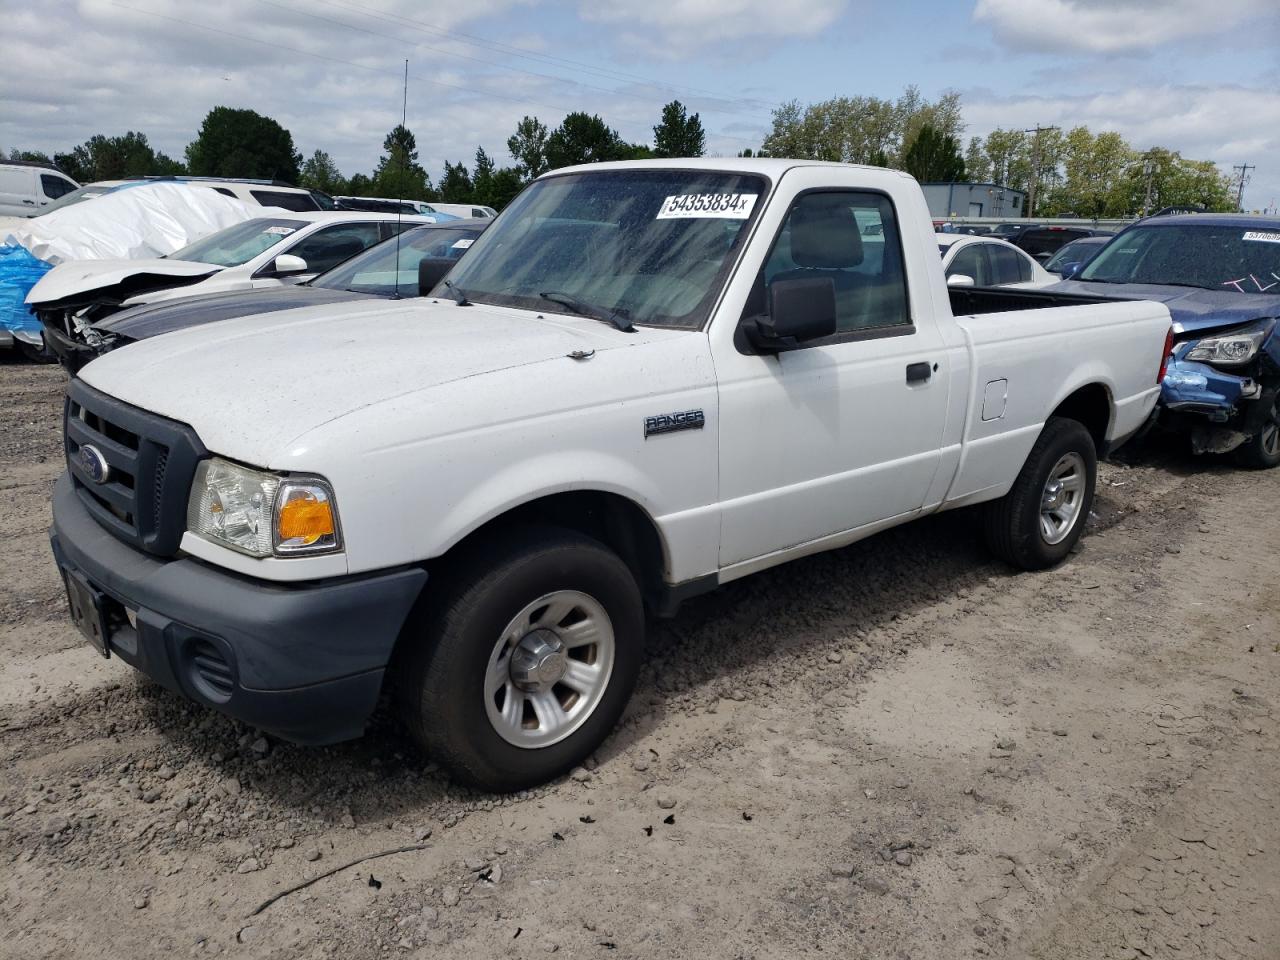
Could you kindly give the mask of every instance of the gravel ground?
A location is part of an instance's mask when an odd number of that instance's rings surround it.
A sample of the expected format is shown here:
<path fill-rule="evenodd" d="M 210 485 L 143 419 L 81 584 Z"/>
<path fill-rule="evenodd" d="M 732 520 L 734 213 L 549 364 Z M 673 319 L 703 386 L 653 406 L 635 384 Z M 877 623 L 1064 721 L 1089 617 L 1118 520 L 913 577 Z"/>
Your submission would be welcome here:
<path fill-rule="evenodd" d="M 59 470 L 60 372 L 0 361 L 0 486 L 7 575 L 0 589 L 0 892 L 0 957 L 104 958 L 218 954 L 254 957 L 602 957 L 791 958 L 821 954 L 874 958 L 1280 957 L 1280 772 L 1275 704 L 1280 695 L 1280 607 L 1274 583 L 1280 549 L 1280 472 L 1257 474 L 1147 446 L 1104 468 L 1090 534 L 1068 564 L 1044 574 L 1014 574 L 989 559 L 965 513 L 935 518 L 729 586 L 650 628 L 646 670 L 624 724 L 587 766 L 562 782 L 507 798 L 454 787 L 383 712 L 363 740 L 331 749 L 299 749 L 182 702 L 90 651 L 70 628 L 45 537 L 49 488 Z"/>

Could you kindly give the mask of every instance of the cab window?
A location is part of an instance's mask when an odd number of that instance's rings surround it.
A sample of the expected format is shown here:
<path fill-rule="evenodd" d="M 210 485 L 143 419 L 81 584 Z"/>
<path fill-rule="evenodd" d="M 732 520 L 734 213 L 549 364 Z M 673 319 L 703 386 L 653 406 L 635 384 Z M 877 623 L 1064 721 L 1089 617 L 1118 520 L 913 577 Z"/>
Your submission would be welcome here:
<path fill-rule="evenodd" d="M 893 206 L 887 197 L 871 192 L 835 191 L 806 193 L 798 198 L 791 208 L 763 270 L 758 300 L 761 305 L 769 303 L 768 287 L 781 280 L 804 278 L 831 278 L 835 288 L 837 309 L 837 338 L 844 334 L 905 327 L 911 325 L 899 230 Z"/>

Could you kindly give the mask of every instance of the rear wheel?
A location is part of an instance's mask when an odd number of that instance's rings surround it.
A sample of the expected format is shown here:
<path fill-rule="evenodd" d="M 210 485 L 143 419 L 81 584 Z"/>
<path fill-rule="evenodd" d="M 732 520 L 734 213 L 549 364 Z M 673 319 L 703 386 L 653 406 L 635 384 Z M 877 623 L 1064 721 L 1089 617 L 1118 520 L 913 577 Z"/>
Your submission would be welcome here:
<path fill-rule="evenodd" d="M 987 542 L 994 553 L 1009 563 L 1027 570 L 1043 569 L 1055 565 L 1069 554 L 1081 536 L 1091 508 L 1096 484 L 1096 450 L 1089 431 L 1078 421 L 1054 417 L 1048 421 L 1008 494 L 985 506 L 984 526 Z"/>
<path fill-rule="evenodd" d="M 1280 399 L 1273 395 L 1270 411 L 1257 433 L 1237 449 L 1235 456 L 1238 463 L 1243 466 L 1254 469 L 1269 469 L 1280 465 Z"/>
<path fill-rule="evenodd" d="M 465 558 L 433 611 L 424 618 L 419 636 L 411 636 L 396 679 L 402 714 L 418 742 L 457 777 L 481 788 L 502 792 L 522 789 L 557 776 L 584 760 L 606 737 L 623 711 L 637 677 L 643 640 L 643 609 L 636 581 L 623 561 L 605 546 L 581 534 L 550 528 L 527 528 Z"/>

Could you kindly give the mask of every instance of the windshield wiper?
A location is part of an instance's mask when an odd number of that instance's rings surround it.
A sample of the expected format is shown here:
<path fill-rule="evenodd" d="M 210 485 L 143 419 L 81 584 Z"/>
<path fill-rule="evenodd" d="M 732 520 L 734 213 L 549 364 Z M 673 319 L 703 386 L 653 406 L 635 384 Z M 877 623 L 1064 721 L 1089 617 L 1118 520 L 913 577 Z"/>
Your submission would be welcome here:
<path fill-rule="evenodd" d="M 455 301 L 460 306 L 471 306 L 471 302 L 460 288 L 456 286 L 450 281 L 446 279 L 442 283 L 448 290 Z"/>
<path fill-rule="evenodd" d="M 624 332 L 634 332 L 634 326 L 630 320 L 618 313 L 607 308 L 587 305 L 577 298 L 567 293 L 556 291 L 545 291 L 539 293 L 539 297 L 561 305 L 578 314 L 609 323 L 617 329 Z"/>
<path fill-rule="evenodd" d="M 1153 285 L 1185 287 L 1208 290 L 1216 290 L 1221 288 L 1186 282 L 1168 281 L 1160 281 L 1156 282 L 1148 281 L 1144 281 Z"/>

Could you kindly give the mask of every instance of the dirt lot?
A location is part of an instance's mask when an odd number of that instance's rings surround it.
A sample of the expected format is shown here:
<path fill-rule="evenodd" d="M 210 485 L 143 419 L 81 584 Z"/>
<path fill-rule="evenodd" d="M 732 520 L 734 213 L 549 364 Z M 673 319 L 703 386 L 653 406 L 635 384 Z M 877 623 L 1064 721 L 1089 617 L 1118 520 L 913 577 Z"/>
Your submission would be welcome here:
<path fill-rule="evenodd" d="M 127 666 L 97 657 L 71 630 L 45 538 L 49 487 L 59 470 L 59 371 L 0 362 L 0 517 L 7 573 L 0 591 L 0 921 L 2 957 L 497 957 L 790 958 L 818 955 L 877 958 L 1280 957 L 1280 730 L 1275 709 L 1280 697 L 1280 471 L 1258 475 L 1148 446 L 1104 468 L 1091 536 L 1060 570 L 1016 576 L 984 555 L 967 515 L 942 516 L 730 586 L 650 629 L 646 672 L 623 727 L 576 777 L 512 798 L 477 795 L 452 786 L 385 715 L 361 742 L 318 751 L 283 745 L 138 682 Z M 255 912 L 268 899 L 357 858 L 410 847 L 334 873 Z"/>

